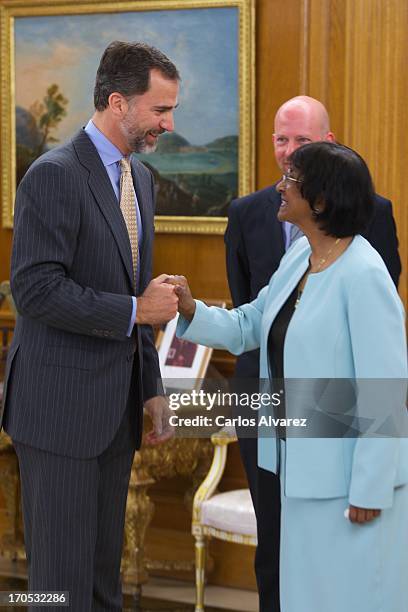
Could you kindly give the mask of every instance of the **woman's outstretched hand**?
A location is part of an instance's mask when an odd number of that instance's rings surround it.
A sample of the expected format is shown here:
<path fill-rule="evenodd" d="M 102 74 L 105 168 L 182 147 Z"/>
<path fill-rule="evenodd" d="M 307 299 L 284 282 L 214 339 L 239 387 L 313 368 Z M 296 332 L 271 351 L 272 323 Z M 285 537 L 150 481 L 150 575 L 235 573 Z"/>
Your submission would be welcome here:
<path fill-rule="evenodd" d="M 184 276 L 178 275 L 172 275 L 167 278 L 166 282 L 175 286 L 175 292 L 178 297 L 178 311 L 183 317 L 189 321 L 193 319 L 195 313 L 196 305 L 195 301 L 192 296 L 187 280 Z"/>

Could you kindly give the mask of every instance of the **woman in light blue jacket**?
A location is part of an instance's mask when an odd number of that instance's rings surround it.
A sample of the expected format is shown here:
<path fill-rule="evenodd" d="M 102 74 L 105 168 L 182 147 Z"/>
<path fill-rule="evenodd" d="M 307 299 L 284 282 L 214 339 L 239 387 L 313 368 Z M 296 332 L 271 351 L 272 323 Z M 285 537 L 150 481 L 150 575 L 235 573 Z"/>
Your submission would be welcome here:
<path fill-rule="evenodd" d="M 270 282 L 251 303 L 230 311 L 208 307 L 192 298 L 184 277 L 175 277 L 181 315 L 177 332 L 182 338 L 238 354 L 260 347 L 260 378 L 299 379 L 318 382 L 349 379 L 357 394 L 355 410 L 348 422 L 358 434 L 345 437 L 325 437 L 289 436 L 285 439 L 259 433 L 259 465 L 280 474 L 282 489 L 281 544 L 281 612 L 408 612 L 408 418 L 406 408 L 407 351 L 403 307 L 382 258 L 360 234 L 368 222 L 372 210 L 373 188 L 369 172 L 363 159 L 349 148 L 329 142 L 318 142 L 300 148 L 291 155 L 291 168 L 277 187 L 283 198 L 277 218 L 296 224 L 305 234 L 288 251 Z M 330 418 L 341 420 L 353 407 L 341 405 L 341 399 L 333 404 L 326 401 L 318 409 Z M 310 403 L 310 396 L 295 393 L 286 395 L 287 416 L 300 412 L 296 402 Z"/>

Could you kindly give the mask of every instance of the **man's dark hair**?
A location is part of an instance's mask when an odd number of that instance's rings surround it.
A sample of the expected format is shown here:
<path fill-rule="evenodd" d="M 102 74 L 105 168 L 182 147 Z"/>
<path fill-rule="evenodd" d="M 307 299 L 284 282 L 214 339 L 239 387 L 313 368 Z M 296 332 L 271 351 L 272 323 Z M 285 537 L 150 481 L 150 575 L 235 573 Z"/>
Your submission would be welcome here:
<path fill-rule="evenodd" d="M 94 103 L 96 111 L 103 111 L 108 105 L 108 98 L 115 91 L 126 97 L 143 94 L 150 88 L 150 71 L 154 69 L 159 70 L 164 77 L 170 80 L 180 80 L 180 76 L 175 65 L 159 50 L 144 43 L 135 42 L 131 43 L 114 41 L 105 49 L 98 68 L 94 90 Z"/>
<path fill-rule="evenodd" d="M 301 195 L 309 204 L 314 214 L 319 227 L 329 235 L 340 237 L 352 236 L 365 231 L 374 211 L 374 188 L 368 167 L 362 157 L 353 150 L 341 144 L 325 141 L 319 141 L 302 146 L 293 152 L 289 159 L 292 169 L 296 169 L 299 173 Z"/>

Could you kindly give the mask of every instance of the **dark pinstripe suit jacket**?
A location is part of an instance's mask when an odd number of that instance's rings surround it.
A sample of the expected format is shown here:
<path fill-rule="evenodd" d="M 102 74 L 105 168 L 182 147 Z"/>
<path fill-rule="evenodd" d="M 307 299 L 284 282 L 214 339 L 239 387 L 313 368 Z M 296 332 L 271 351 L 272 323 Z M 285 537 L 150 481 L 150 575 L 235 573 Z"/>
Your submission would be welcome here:
<path fill-rule="evenodd" d="M 17 441 L 56 453 L 83 458 L 97 456 L 108 446 L 118 428 L 127 403 L 130 389 L 137 389 L 133 402 L 138 413 L 141 435 L 142 401 L 157 394 L 159 367 L 150 326 L 136 326 L 131 338 L 126 337 L 132 310 L 131 294 L 143 292 L 151 277 L 154 210 L 154 187 L 151 173 L 138 161 L 132 161 L 132 172 L 143 224 L 143 245 L 141 253 L 139 290 L 133 287 L 131 248 L 125 223 L 107 173 L 94 146 L 84 131 L 80 130 L 70 142 L 45 154 L 32 165 L 19 185 L 16 198 L 14 238 L 12 256 L 11 287 L 19 314 L 7 363 L 3 405 L 5 430 Z M 139 356 L 139 367 L 132 369 L 136 351 Z"/>

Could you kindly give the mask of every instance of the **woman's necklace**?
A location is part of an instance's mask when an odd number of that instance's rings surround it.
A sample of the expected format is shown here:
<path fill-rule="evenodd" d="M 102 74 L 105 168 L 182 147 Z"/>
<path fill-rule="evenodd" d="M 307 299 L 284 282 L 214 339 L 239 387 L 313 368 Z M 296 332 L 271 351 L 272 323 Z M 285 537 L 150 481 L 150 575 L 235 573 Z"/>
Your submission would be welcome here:
<path fill-rule="evenodd" d="M 325 256 L 320 259 L 315 270 L 311 269 L 313 268 L 311 266 L 310 272 L 314 272 L 316 273 L 320 271 L 322 267 L 327 261 L 329 257 L 333 251 L 335 247 L 339 244 L 342 239 L 341 238 L 337 238 L 333 245 L 331 247 L 328 251 Z"/>
<path fill-rule="evenodd" d="M 327 261 L 334 249 L 340 242 L 343 239 L 337 238 L 324 257 L 320 258 L 315 270 L 313 270 L 313 266 L 310 264 L 308 269 L 306 273 L 300 282 L 297 294 L 297 298 L 294 306 L 295 310 L 298 307 L 303 291 L 305 285 L 308 277 L 311 272 L 316 273 L 320 271 L 322 267 Z"/>

